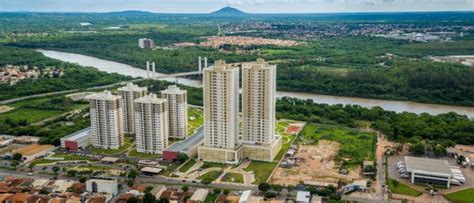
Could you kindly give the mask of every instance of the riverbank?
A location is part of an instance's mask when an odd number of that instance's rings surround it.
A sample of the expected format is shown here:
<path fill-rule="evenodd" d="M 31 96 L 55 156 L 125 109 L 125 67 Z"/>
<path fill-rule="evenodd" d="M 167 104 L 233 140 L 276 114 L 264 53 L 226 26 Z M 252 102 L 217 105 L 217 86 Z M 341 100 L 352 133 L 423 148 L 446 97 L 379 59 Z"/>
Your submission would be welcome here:
<path fill-rule="evenodd" d="M 292 97 L 302 99 L 312 99 L 314 102 L 319 103 L 333 105 L 337 104 L 348 105 L 359 105 L 368 108 L 379 107 L 389 111 L 394 111 L 398 113 L 405 112 L 410 112 L 418 114 L 425 113 L 436 115 L 451 112 L 455 112 L 459 114 L 468 116 L 470 118 L 474 118 L 474 107 L 467 107 L 450 105 L 432 104 L 428 104 L 415 102 L 371 99 L 337 96 L 333 96 L 309 93 L 287 92 L 277 91 L 277 97 Z M 146 77 L 146 71 L 129 65 L 112 61 L 84 55 L 58 51 L 44 50 L 37 50 L 46 56 L 55 59 L 67 62 L 74 63 L 84 66 L 90 66 L 109 73 L 115 73 L 135 77 Z M 168 78 L 164 80 L 181 84 L 194 87 L 202 87 L 202 81 L 189 79 L 175 78 Z"/>

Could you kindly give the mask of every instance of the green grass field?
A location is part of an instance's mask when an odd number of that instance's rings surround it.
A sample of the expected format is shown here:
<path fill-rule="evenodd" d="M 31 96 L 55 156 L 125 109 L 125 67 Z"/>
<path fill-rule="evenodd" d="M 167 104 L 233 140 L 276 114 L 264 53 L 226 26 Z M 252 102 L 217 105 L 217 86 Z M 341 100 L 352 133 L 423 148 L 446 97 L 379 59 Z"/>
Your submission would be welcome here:
<path fill-rule="evenodd" d="M 277 121 L 276 128 L 277 135 L 278 134 L 282 136 L 282 148 L 274 159 L 274 161 L 279 161 L 284 155 L 288 150 L 291 145 L 297 137 L 296 135 L 291 135 L 286 133 L 286 128 L 292 123 L 296 122 L 298 121 L 280 120 L 282 121 Z"/>
<path fill-rule="evenodd" d="M 341 162 L 343 166 L 348 168 L 359 165 L 365 160 L 375 160 L 375 148 L 376 138 L 374 134 L 357 131 L 344 128 L 336 126 L 332 126 L 312 124 L 307 124 L 302 132 L 302 141 L 311 143 L 316 142 L 320 139 L 328 140 L 333 141 L 340 143 L 340 149 L 336 158 L 336 161 Z"/>
<path fill-rule="evenodd" d="M 389 179 L 388 184 L 388 186 L 391 191 L 391 192 L 404 195 L 413 196 L 419 196 L 423 193 L 421 192 L 416 190 L 407 185 L 397 181 L 396 183 L 395 180 L 391 179 Z"/>
<path fill-rule="evenodd" d="M 50 157 L 61 157 L 65 159 L 63 160 L 53 160 L 41 159 L 37 159 L 32 162 L 32 164 L 39 165 L 44 164 L 48 164 L 55 163 L 59 161 L 69 161 L 86 160 L 90 160 L 90 158 L 86 156 L 82 156 L 73 154 L 56 154 Z"/>
<path fill-rule="evenodd" d="M 138 152 L 136 149 L 131 150 L 128 154 L 128 156 L 133 157 L 134 157 L 142 159 L 158 159 L 162 157 L 162 155 L 158 154 L 151 154 Z"/>
<path fill-rule="evenodd" d="M 24 119 L 29 123 L 33 123 L 37 122 L 56 116 L 60 115 L 66 112 L 81 108 L 85 106 L 84 104 L 73 104 L 65 110 L 56 110 L 36 108 L 32 108 L 27 106 L 32 106 L 42 104 L 49 102 L 52 98 L 37 98 L 39 99 L 34 99 L 17 102 L 8 105 L 16 108 L 11 111 L 4 113 L 0 114 L 0 122 L 4 122 L 4 120 L 9 119 L 16 121 Z"/>
<path fill-rule="evenodd" d="M 189 107 L 188 110 L 188 124 L 187 135 L 189 136 L 193 134 L 198 128 L 202 126 L 204 121 L 202 109 L 198 108 Z M 194 119 L 191 119 L 192 118 Z"/>
<path fill-rule="evenodd" d="M 203 180 L 209 180 L 211 182 L 215 180 L 219 177 L 222 172 L 220 171 L 211 171 L 198 177 L 198 179 Z"/>
<path fill-rule="evenodd" d="M 195 163 L 196 165 L 196 161 L 194 159 L 190 159 L 189 161 L 185 163 L 182 167 L 179 168 L 179 172 L 182 172 L 183 173 L 190 169 Z"/>
<path fill-rule="evenodd" d="M 127 149 L 131 147 L 132 143 L 131 138 L 127 137 L 124 138 L 125 141 L 123 146 L 118 149 L 103 149 L 91 147 L 89 149 L 91 153 L 96 154 L 110 155 L 115 154 L 124 153 Z"/>
<path fill-rule="evenodd" d="M 249 166 L 244 169 L 246 171 L 252 171 L 254 172 L 255 180 L 255 184 L 258 184 L 266 182 L 266 181 L 275 167 L 277 166 L 277 162 L 268 162 L 256 161 L 252 161 Z"/>
<path fill-rule="evenodd" d="M 451 193 L 444 195 L 446 199 L 456 203 L 470 203 L 474 202 L 474 188 L 470 188 L 456 192 Z"/>
<path fill-rule="evenodd" d="M 222 181 L 226 182 L 239 183 L 244 183 L 244 179 L 242 174 L 238 173 L 229 172 L 225 174 L 222 180 Z"/>

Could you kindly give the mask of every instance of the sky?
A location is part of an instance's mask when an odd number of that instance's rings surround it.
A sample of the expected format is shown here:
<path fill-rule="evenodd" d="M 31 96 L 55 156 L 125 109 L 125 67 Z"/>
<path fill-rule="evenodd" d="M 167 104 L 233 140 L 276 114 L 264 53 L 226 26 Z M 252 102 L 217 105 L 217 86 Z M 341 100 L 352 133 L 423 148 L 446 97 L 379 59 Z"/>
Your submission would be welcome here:
<path fill-rule="evenodd" d="M 0 11 L 29 11 L 52 12 L 102 12 L 132 10 L 139 10 L 164 13 L 206 13 L 214 11 L 226 6 L 231 6 L 249 13 L 317 13 L 340 12 L 389 12 L 412 11 L 474 11 L 474 0 L 0 0 Z"/>

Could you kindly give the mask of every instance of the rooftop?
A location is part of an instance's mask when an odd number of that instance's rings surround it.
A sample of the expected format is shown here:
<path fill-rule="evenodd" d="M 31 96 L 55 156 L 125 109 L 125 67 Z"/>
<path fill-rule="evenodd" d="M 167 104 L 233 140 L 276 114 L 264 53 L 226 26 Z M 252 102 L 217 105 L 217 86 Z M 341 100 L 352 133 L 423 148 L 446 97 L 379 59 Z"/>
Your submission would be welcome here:
<path fill-rule="evenodd" d="M 434 159 L 405 156 L 404 158 L 406 166 L 406 168 L 408 172 L 417 171 L 423 171 L 435 173 L 446 174 L 451 174 L 449 163 L 445 160 Z"/>
<path fill-rule="evenodd" d="M 147 167 L 145 167 L 141 169 L 141 172 L 152 173 L 156 173 L 156 174 L 161 172 L 163 169 L 161 168 Z"/>
<path fill-rule="evenodd" d="M 87 100 L 107 100 L 112 101 L 121 99 L 121 96 L 115 95 L 112 94 L 111 91 L 106 90 L 103 92 L 94 94 L 86 97 Z"/>
<path fill-rule="evenodd" d="M 139 87 L 139 86 L 132 83 L 127 83 L 125 86 L 118 88 L 118 91 L 131 91 L 138 92 L 147 91 L 147 88 L 145 87 Z"/>
<path fill-rule="evenodd" d="M 310 200 L 311 195 L 310 192 L 306 191 L 298 191 L 297 194 L 296 201 L 299 202 L 309 202 Z"/>
<path fill-rule="evenodd" d="M 23 148 L 21 148 L 15 151 L 15 153 L 19 153 L 23 155 L 24 156 L 29 156 L 34 155 L 40 152 L 42 152 L 46 150 L 50 150 L 55 147 L 52 145 L 45 145 L 31 144 L 33 145 L 29 145 Z"/>
<path fill-rule="evenodd" d="M 166 99 L 158 98 L 156 94 L 150 94 L 148 95 L 147 95 L 143 97 L 136 99 L 135 102 L 141 103 L 145 103 L 160 104 L 165 103 L 167 101 Z"/>
<path fill-rule="evenodd" d="M 84 129 L 83 129 L 73 133 L 61 139 L 66 140 L 78 140 L 82 138 L 90 135 L 91 128 L 89 127 Z"/>
<path fill-rule="evenodd" d="M 217 71 L 221 72 L 226 71 L 232 71 L 234 69 L 238 69 L 238 67 L 237 67 L 232 64 L 227 64 L 225 61 L 221 60 L 217 60 L 213 65 L 208 68 L 204 69 L 204 71 Z"/>
<path fill-rule="evenodd" d="M 160 92 L 163 94 L 183 94 L 187 93 L 187 90 L 183 90 L 181 89 L 176 85 L 172 85 L 168 86 L 168 88 Z"/>
<path fill-rule="evenodd" d="M 167 148 L 166 151 L 180 152 L 187 151 L 194 147 L 203 141 L 204 137 L 204 131 L 203 127 L 202 127 L 198 129 L 196 133 L 184 140 L 176 143 Z"/>

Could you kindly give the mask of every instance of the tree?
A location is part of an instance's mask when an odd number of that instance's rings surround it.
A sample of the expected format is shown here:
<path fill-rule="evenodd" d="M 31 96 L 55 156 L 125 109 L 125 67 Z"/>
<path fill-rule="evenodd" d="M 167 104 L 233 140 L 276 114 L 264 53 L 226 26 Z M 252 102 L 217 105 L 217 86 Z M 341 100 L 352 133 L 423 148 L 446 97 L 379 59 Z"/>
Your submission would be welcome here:
<path fill-rule="evenodd" d="M 417 143 L 412 145 L 409 150 L 412 154 L 417 155 L 421 155 L 425 153 L 425 147 L 423 143 L 419 142 Z"/>
<path fill-rule="evenodd" d="M 153 190 L 154 187 L 152 186 L 146 186 L 145 191 L 145 193 L 148 193 Z"/>
<path fill-rule="evenodd" d="M 16 160 L 13 160 L 10 165 L 11 165 L 11 168 L 12 166 L 15 171 L 16 169 L 16 168 L 19 164 L 20 163 Z"/>
<path fill-rule="evenodd" d="M 85 183 L 87 180 L 87 178 L 83 176 L 82 175 L 79 179 L 80 184 L 81 183 Z"/>
<path fill-rule="evenodd" d="M 276 185 L 271 185 L 271 187 L 276 193 L 277 191 L 277 195 L 281 195 L 280 194 L 283 188 L 281 185 L 274 184 Z"/>
<path fill-rule="evenodd" d="M 69 170 L 68 172 L 67 170 L 67 175 L 71 177 L 75 177 L 77 173 L 77 171 L 75 170 Z"/>
<path fill-rule="evenodd" d="M 128 203 L 139 203 L 140 202 L 138 198 L 136 197 L 132 197 L 130 198 L 125 202 Z"/>
<path fill-rule="evenodd" d="M 185 185 L 180 188 L 185 192 L 187 192 L 189 189 L 189 187 Z"/>
<path fill-rule="evenodd" d="M 52 172 L 53 171 L 55 175 L 58 175 L 59 170 L 60 172 L 60 167 L 57 166 L 53 166 L 52 168 Z"/>
<path fill-rule="evenodd" d="M 145 193 L 145 194 L 143 198 L 143 203 L 155 203 L 156 201 L 156 197 L 150 193 L 149 192 Z"/>
<path fill-rule="evenodd" d="M 15 153 L 13 156 L 13 160 L 20 161 L 21 161 L 22 157 L 22 154 L 20 153 Z"/>
<path fill-rule="evenodd" d="M 227 196 L 230 192 L 228 189 L 224 189 L 223 192 L 223 194 Z"/>
<path fill-rule="evenodd" d="M 127 181 L 127 185 L 130 187 L 132 187 L 134 185 L 134 181 L 130 179 Z"/>
<path fill-rule="evenodd" d="M 177 161 L 182 163 L 189 159 L 188 155 L 184 153 L 179 153 L 177 156 L 176 161 L 177 159 Z"/>
<path fill-rule="evenodd" d="M 258 185 L 258 189 L 263 193 L 264 193 L 272 188 L 271 187 L 268 183 L 261 183 Z"/>
<path fill-rule="evenodd" d="M 212 182 L 208 179 L 205 179 L 201 180 L 201 183 L 205 185 L 206 186 L 210 184 Z"/>
<path fill-rule="evenodd" d="M 446 148 L 442 146 L 439 145 L 435 147 L 434 150 L 434 154 L 438 157 L 443 156 L 447 154 Z"/>
<path fill-rule="evenodd" d="M 30 163 L 28 166 L 28 167 L 32 173 L 33 169 L 36 165 L 35 163 Z"/>
<path fill-rule="evenodd" d="M 213 193 L 216 194 L 220 194 L 222 190 L 218 188 L 214 188 Z"/>
<path fill-rule="evenodd" d="M 291 196 L 291 192 L 294 190 L 294 186 L 292 185 L 288 185 L 287 187 L 288 195 Z"/>
<path fill-rule="evenodd" d="M 131 170 L 130 170 L 127 177 L 134 180 L 138 175 L 138 171 L 133 169 Z"/>

